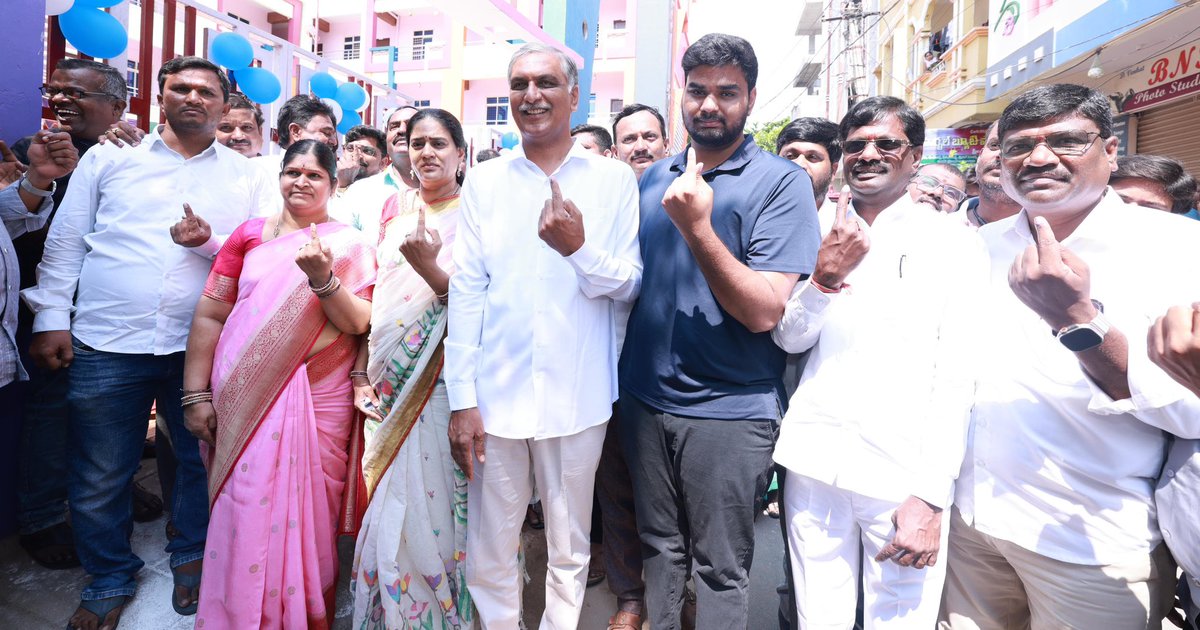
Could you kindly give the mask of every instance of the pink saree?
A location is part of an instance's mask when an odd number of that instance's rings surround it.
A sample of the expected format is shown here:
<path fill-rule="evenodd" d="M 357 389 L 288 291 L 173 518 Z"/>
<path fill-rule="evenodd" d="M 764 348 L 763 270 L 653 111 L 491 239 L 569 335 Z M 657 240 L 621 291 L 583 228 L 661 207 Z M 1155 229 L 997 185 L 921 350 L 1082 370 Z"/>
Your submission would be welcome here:
<path fill-rule="evenodd" d="M 238 279 L 221 275 L 223 258 L 219 255 L 204 295 L 218 299 L 237 296 L 215 351 L 212 382 L 218 424 L 216 446 L 208 454 L 211 513 L 196 628 L 330 628 L 333 620 L 333 591 L 337 570 L 336 538 L 350 468 L 348 452 L 355 417 L 349 373 L 358 349 L 358 337 L 343 334 L 313 356 L 307 357 L 327 320 L 294 259 L 297 250 L 310 237 L 302 230 L 244 250 L 244 264 Z M 333 222 L 319 225 L 319 236 L 334 251 L 334 269 L 345 289 L 369 298 L 375 275 L 374 254 L 353 229 Z"/>

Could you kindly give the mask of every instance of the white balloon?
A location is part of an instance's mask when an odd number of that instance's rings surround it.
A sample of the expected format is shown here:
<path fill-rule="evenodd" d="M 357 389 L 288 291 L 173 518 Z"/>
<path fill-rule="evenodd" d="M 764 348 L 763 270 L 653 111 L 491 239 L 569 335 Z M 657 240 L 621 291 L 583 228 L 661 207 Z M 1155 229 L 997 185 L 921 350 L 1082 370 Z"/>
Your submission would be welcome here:
<path fill-rule="evenodd" d="M 333 110 L 335 117 L 334 121 L 335 125 L 342 120 L 343 114 L 343 110 L 340 104 L 334 98 L 321 98 L 321 102 L 329 106 Z"/>
<path fill-rule="evenodd" d="M 54 16 L 62 14 L 71 9 L 74 3 L 74 0 L 46 0 L 46 14 L 50 16 Z"/>

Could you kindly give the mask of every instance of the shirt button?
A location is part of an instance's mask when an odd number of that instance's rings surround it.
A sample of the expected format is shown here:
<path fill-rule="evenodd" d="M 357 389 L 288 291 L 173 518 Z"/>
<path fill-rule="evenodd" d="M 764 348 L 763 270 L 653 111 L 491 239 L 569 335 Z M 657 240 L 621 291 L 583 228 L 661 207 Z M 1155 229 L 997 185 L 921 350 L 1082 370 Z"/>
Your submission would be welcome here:
<path fill-rule="evenodd" d="M 1169 478 L 1175 476 L 1175 474 L 1173 470 L 1168 469 L 1166 472 L 1166 473 Z"/>
<path fill-rule="evenodd" d="M 1170 531 L 1165 529 L 1162 530 L 1162 531 L 1164 538 L 1169 539 L 1172 537 Z"/>

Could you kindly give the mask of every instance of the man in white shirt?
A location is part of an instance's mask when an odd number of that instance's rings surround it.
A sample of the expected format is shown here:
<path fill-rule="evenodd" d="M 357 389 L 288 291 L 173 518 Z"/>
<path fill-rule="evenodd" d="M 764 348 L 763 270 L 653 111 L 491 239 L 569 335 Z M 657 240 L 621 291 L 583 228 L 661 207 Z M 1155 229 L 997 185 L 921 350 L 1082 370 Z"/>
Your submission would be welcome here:
<path fill-rule="evenodd" d="M 252 162 L 264 169 L 271 178 L 278 179 L 284 155 L 292 143 L 305 139 L 312 139 L 327 144 L 336 152 L 339 142 L 334 111 L 325 103 L 314 96 L 307 94 L 299 94 L 288 99 L 281 107 L 277 116 L 276 129 L 276 143 L 280 148 L 279 154 L 269 154 L 251 158 Z"/>
<path fill-rule="evenodd" d="M 946 522 L 953 484 L 961 461 L 974 380 L 971 372 L 974 305 L 988 268 L 982 245 L 974 233 L 908 197 L 905 187 L 920 160 L 926 124 L 917 110 L 893 97 L 871 97 L 853 105 L 839 126 L 846 182 L 835 211 L 820 217 L 824 236 L 813 274 L 795 289 L 772 338 L 788 353 L 811 352 L 784 419 L 773 459 L 787 469 L 783 499 L 799 628 L 847 628 L 854 624 L 857 594 L 861 583 L 867 627 L 928 629 L 935 626 L 945 572 L 940 556 L 948 529 Z"/>
<path fill-rule="evenodd" d="M 1113 135 L 1110 106 L 1104 95 L 1087 87 L 1060 84 L 1038 87 L 1014 99 L 1001 116 L 998 129 L 1004 190 L 1024 208 L 1019 214 L 980 229 L 991 259 L 991 280 L 976 329 L 984 344 L 968 449 L 957 485 L 942 620 L 949 628 L 1158 628 L 1174 597 L 1175 569 L 1163 541 L 1172 542 L 1171 530 L 1159 525 L 1152 491 L 1164 461 L 1167 432 L 1185 438 L 1200 438 L 1200 401 L 1150 361 L 1146 347 L 1148 324 L 1170 306 L 1200 296 L 1200 280 L 1168 271 L 1200 266 L 1200 225 L 1187 219 L 1124 203 L 1107 184 L 1116 163 L 1117 138 Z"/>
<path fill-rule="evenodd" d="M 449 430 L 452 452 L 468 479 L 467 581 L 484 629 L 516 629 L 519 623 L 520 581 L 516 552 L 525 511 L 535 482 L 545 509 L 548 562 L 543 629 L 576 629 L 584 598 L 594 478 L 613 402 L 617 397 L 617 318 L 614 306 L 636 298 L 642 273 L 637 241 L 637 189 L 632 170 L 617 161 L 596 156 L 571 140 L 570 117 L 578 102 L 577 68 L 561 50 L 529 43 L 515 53 L 509 65 L 510 102 L 523 142 L 514 152 L 474 169 L 465 183 L 449 298 L 450 324 L 446 347 L 446 380 L 452 414 Z"/>
<path fill-rule="evenodd" d="M 413 171 L 407 143 L 407 122 L 418 110 L 414 107 L 406 105 L 393 111 L 388 119 L 385 131 L 390 163 L 382 172 L 357 181 L 340 197 L 330 202 L 330 213 L 332 217 L 363 232 L 370 243 L 378 243 L 383 206 L 395 193 L 412 188 L 417 188 L 419 184 Z"/>
<path fill-rule="evenodd" d="M 214 140 L 214 130 L 227 107 L 229 84 L 221 69 L 197 57 L 180 57 L 165 63 L 158 74 L 160 103 L 168 122 L 149 133 L 137 147 L 119 148 L 111 143 L 90 149 L 81 160 L 50 231 L 36 285 L 21 293 L 35 315 L 31 356 L 46 369 L 70 369 L 71 464 L 70 507 L 81 563 L 93 578 L 69 626 L 94 627 L 112 623 L 136 588 L 135 575 L 144 563 L 130 550 L 130 483 L 138 465 L 152 402 L 168 423 L 178 464 L 172 495 L 172 521 L 179 534 L 166 545 L 176 583 L 171 603 L 180 614 L 194 614 L 208 513 L 206 477 L 196 439 L 184 428 L 180 404 L 183 357 L 193 310 L 222 237 L 263 208 L 269 208 L 279 190 L 256 169 L 246 169 L 244 158 Z M 205 222 L 177 221 L 186 202 Z"/>

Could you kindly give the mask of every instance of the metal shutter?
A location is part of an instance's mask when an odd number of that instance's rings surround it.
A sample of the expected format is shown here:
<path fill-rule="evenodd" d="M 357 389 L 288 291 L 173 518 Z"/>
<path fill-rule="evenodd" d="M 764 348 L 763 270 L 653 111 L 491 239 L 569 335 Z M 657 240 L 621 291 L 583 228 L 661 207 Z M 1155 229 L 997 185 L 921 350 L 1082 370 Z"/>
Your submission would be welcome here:
<path fill-rule="evenodd" d="M 1140 113 L 1137 125 L 1137 153 L 1166 156 L 1179 161 L 1190 174 L 1200 178 L 1200 96 L 1189 96 L 1175 102 Z"/>

